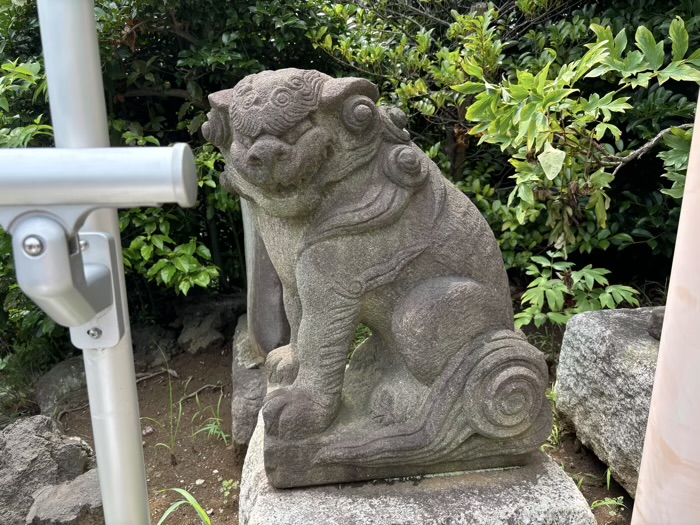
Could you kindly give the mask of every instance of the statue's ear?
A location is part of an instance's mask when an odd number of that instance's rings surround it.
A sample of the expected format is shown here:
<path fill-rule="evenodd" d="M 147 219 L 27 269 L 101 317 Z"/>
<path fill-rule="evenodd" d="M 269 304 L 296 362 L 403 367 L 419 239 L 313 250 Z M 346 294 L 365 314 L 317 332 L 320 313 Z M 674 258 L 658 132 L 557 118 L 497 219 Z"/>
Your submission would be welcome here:
<path fill-rule="evenodd" d="M 322 105 L 328 105 L 340 102 L 353 95 L 357 95 L 366 96 L 376 103 L 379 98 L 379 92 L 376 86 L 368 80 L 360 78 L 350 77 L 346 78 L 332 79 L 324 83 L 321 101 Z"/>
<path fill-rule="evenodd" d="M 231 104 L 233 100 L 234 96 L 234 89 L 226 89 L 210 94 L 208 98 L 209 103 L 212 108 L 221 109 L 226 112 L 228 108 Z"/>

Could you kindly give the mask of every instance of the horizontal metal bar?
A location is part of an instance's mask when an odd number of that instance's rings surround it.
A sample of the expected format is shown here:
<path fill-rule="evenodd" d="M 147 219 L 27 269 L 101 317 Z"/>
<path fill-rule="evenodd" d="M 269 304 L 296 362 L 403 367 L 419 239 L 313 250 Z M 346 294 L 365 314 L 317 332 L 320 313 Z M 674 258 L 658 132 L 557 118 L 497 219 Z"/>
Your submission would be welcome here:
<path fill-rule="evenodd" d="M 95 204 L 107 207 L 130 207 L 149 204 L 176 203 L 186 208 L 195 205 L 197 190 L 197 178 L 194 158 L 188 144 L 177 144 L 173 147 L 100 148 L 78 149 L 50 148 L 8 149 L 0 150 L 0 206 L 88 205 Z"/>

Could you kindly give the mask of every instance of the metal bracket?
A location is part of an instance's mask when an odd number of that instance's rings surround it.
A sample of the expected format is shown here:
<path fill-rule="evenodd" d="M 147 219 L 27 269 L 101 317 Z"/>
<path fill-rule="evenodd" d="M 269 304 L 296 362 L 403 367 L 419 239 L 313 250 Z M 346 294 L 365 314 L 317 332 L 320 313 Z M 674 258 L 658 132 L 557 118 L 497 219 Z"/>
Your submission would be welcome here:
<path fill-rule="evenodd" d="M 186 207 L 195 205 L 197 189 L 197 172 L 192 152 L 186 143 L 167 148 L 99 148 L 80 150 L 46 149 L 0 152 L 0 166 L 4 158 L 22 176 L 0 172 L 0 225 L 12 235 L 17 282 L 26 295 L 59 324 L 70 328 L 72 343 L 80 349 L 111 348 L 118 344 L 125 334 L 125 311 L 121 294 L 119 250 L 115 240 L 109 233 L 79 231 L 90 213 L 104 207 L 118 208 L 174 202 Z M 102 177 L 94 177 L 95 165 L 101 165 Z"/>
<path fill-rule="evenodd" d="M 24 214 L 12 223 L 13 249 L 18 284 L 25 294 L 60 325 L 71 327 L 71 338 L 74 345 L 80 349 L 100 347 L 106 348 L 116 346 L 124 334 L 124 322 L 121 304 L 121 295 L 117 272 L 117 250 L 115 240 L 111 235 L 101 232 L 83 232 L 78 236 L 67 231 L 62 223 L 40 212 Z"/>
<path fill-rule="evenodd" d="M 70 328 L 71 339 L 74 346 L 83 349 L 99 347 L 110 348 L 117 345 L 124 335 L 125 325 L 123 314 L 121 291 L 119 284 L 117 250 L 115 239 L 109 234 L 102 232 L 81 232 L 79 236 L 81 250 L 85 267 L 96 266 L 107 266 L 110 270 L 110 277 L 111 294 L 114 299 L 110 307 L 96 315 L 93 319 L 79 326 Z"/>

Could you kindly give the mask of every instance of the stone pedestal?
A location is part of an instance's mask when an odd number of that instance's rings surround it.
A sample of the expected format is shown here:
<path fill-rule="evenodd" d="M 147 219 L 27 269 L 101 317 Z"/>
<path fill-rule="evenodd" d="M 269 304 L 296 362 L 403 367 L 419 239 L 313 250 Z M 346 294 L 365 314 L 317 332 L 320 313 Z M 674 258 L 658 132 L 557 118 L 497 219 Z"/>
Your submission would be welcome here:
<path fill-rule="evenodd" d="M 267 480 L 263 464 L 263 433 L 260 421 L 249 445 L 243 471 L 240 500 L 240 525 L 366 525 L 518 525 L 595 525 L 595 520 L 587 503 L 571 479 L 545 454 L 535 452 L 527 466 L 516 468 L 346 484 L 338 484 L 301 489 L 274 489 Z"/>

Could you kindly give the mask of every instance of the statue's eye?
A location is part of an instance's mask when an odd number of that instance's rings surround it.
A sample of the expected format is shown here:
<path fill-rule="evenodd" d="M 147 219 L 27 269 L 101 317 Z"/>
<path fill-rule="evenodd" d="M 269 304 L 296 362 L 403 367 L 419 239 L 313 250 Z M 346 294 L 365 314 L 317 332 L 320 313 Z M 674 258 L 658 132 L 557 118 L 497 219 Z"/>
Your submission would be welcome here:
<path fill-rule="evenodd" d="M 309 119 L 305 119 L 298 124 L 290 130 L 285 133 L 281 138 L 289 144 L 294 144 L 305 134 L 311 129 L 313 128 L 313 124 Z"/>

